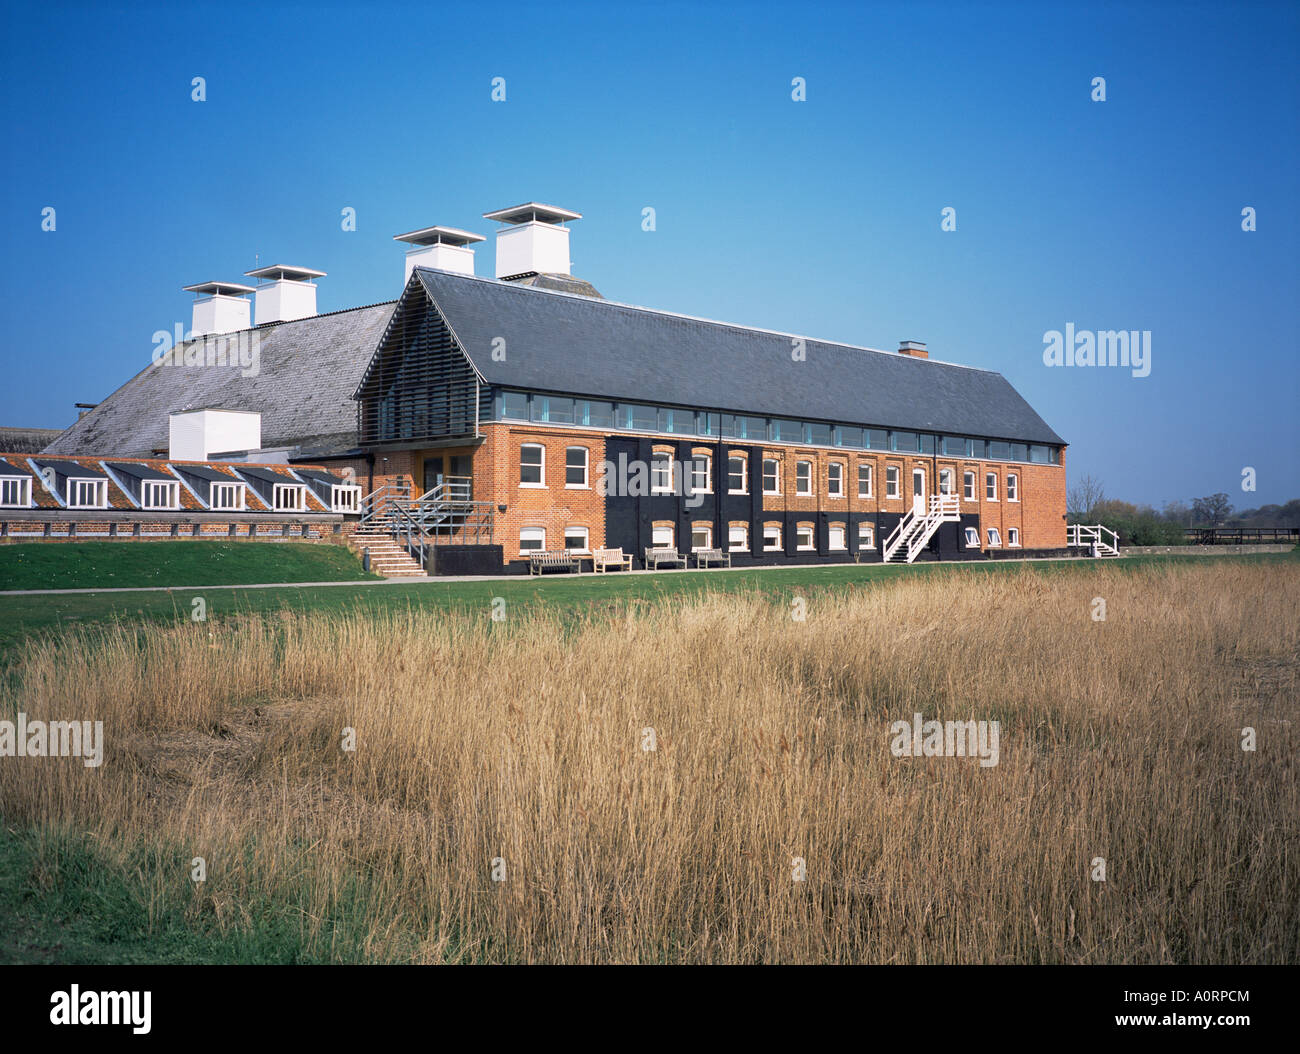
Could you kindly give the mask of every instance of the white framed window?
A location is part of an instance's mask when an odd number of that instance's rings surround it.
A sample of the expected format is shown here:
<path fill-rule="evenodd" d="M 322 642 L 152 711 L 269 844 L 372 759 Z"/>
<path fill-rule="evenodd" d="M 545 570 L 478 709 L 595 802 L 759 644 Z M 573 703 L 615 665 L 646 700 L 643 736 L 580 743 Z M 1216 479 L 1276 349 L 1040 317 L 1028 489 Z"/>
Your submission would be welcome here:
<path fill-rule="evenodd" d="M 712 548 L 712 529 L 710 525 L 704 524 L 696 524 L 692 526 L 691 541 L 692 552 L 707 550 Z"/>
<path fill-rule="evenodd" d="M 939 474 L 939 493 L 942 495 L 950 495 L 954 494 L 954 470 L 950 468 L 941 468 Z"/>
<path fill-rule="evenodd" d="M 305 485 L 277 484 L 273 484 L 273 509 L 277 511 L 303 511 L 305 507 Z"/>
<path fill-rule="evenodd" d="M 674 548 L 674 528 L 671 526 L 664 525 L 652 527 L 652 546 L 656 548 Z"/>
<path fill-rule="evenodd" d="M 1010 527 L 1008 530 L 1008 547 L 1020 547 L 1020 533 L 1018 528 Z"/>
<path fill-rule="evenodd" d="M 872 497 L 873 489 L 873 467 L 869 464 L 863 463 L 858 465 L 858 494 L 859 498 L 868 498 Z"/>
<path fill-rule="evenodd" d="M 164 509 L 169 510 L 179 508 L 179 482 L 147 480 L 142 483 L 142 500 L 141 505 L 143 509 Z"/>
<path fill-rule="evenodd" d="M 661 494 L 672 493 L 672 459 L 669 453 L 661 451 L 652 453 L 651 462 L 651 494 Z"/>
<path fill-rule="evenodd" d="M 988 528 L 986 532 L 989 547 L 1001 547 L 1000 531 L 996 528 Z"/>
<path fill-rule="evenodd" d="M 68 483 L 68 508 L 107 508 L 107 480 L 101 479 L 70 479 Z"/>
<path fill-rule="evenodd" d="M 832 461 L 828 466 L 827 489 L 827 497 L 838 498 L 844 496 L 844 467 L 842 463 Z"/>
<path fill-rule="evenodd" d="M 711 457 L 707 454 L 697 453 L 692 456 L 691 469 L 691 493 L 712 493 L 711 466 Z"/>
<path fill-rule="evenodd" d="M 544 527 L 521 527 L 520 534 L 519 550 L 521 554 L 536 551 L 544 551 L 546 544 L 546 532 Z"/>
<path fill-rule="evenodd" d="M 747 483 L 747 458 L 733 456 L 728 458 L 728 493 L 735 494 L 744 494 L 748 492 Z"/>
<path fill-rule="evenodd" d="M 886 498 L 895 499 L 900 496 L 900 470 L 898 466 L 887 466 L 886 473 Z"/>
<path fill-rule="evenodd" d="M 355 513 L 359 512 L 361 494 L 361 487 L 353 484 L 331 485 L 331 504 L 333 511 L 343 513 Z"/>
<path fill-rule="evenodd" d="M 964 529 L 965 545 L 969 548 L 979 548 L 979 541 L 977 529 L 973 526 L 969 526 Z"/>
<path fill-rule="evenodd" d="M 974 471 L 965 471 L 963 476 L 964 482 L 964 487 L 963 496 L 966 501 L 976 501 L 976 476 Z"/>
<path fill-rule="evenodd" d="M 780 494 L 780 480 L 779 459 L 763 459 L 763 494 Z"/>
<path fill-rule="evenodd" d="M 749 528 L 745 525 L 729 526 L 728 535 L 728 547 L 730 551 L 749 551 Z"/>
<path fill-rule="evenodd" d="M 858 529 L 858 541 L 859 549 L 875 549 L 874 534 L 874 525 L 870 523 L 860 523 Z"/>
<path fill-rule="evenodd" d="M 777 551 L 782 549 L 782 540 L 781 527 L 778 525 L 769 525 L 764 527 L 763 532 L 763 547 L 764 551 Z"/>
<path fill-rule="evenodd" d="M 244 511 L 246 502 L 245 493 L 245 484 L 237 482 L 220 482 L 212 481 L 209 487 L 209 505 L 213 510 L 232 511 Z"/>
<path fill-rule="evenodd" d="M 815 537 L 813 527 L 804 525 L 796 527 L 796 548 L 800 550 L 811 550 L 815 548 Z"/>
<path fill-rule="evenodd" d="M 588 551 L 589 529 L 583 526 L 567 526 L 564 533 L 564 549 L 584 553 Z"/>
<path fill-rule="evenodd" d="M 800 460 L 796 464 L 796 494 L 800 496 L 809 496 L 813 493 L 812 488 L 812 462 Z"/>
<path fill-rule="evenodd" d="M 585 489 L 589 488 L 588 475 L 588 448 L 581 446 L 566 447 L 565 484 L 566 488 L 579 489 Z"/>
<path fill-rule="evenodd" d="M 1015 474 L 1008 474 L 1006 481 L 1006 497 L 1008 502 L 1018 502 L 1018 476 Z"/>
<path fill-rule="evenodd" d="M 17 507 L 25 508 L 31 505 L 31 477 L 5 477 L 0 480 L 0 506 L 12 508 Z"/>
<path fill-rule="evenodd" d="M 520 451 L 520 487 L 540 488 L 545 486 L 544 475 L 544 447 L 539 444 L 522 444 Z"/>
<path fill-rule="evenodd" d="M 833 525 L 829 527 L 828 538 L 828 548 L 831 550 L 846 550 L 845 529 L 842 525 Z"/>
<path fill-rule="evenodd" d="M 986 501 L 997 502 L 997 474 L 991 472 L 986 474 Z"/>

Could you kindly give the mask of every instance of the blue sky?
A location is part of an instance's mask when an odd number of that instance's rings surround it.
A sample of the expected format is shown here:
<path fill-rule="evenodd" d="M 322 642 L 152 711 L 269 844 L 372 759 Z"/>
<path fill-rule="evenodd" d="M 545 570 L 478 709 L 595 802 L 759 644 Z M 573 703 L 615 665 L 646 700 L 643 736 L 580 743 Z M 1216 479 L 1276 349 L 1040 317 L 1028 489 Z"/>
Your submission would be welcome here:
<path fill-rule="evenodd" d="M 1069 476 L 1097 475 L 1112 496 L 1157 504 L 1225 490 L 1239 508 L 1300 496 L 1297 448 L 1300 143 L 1300 16 L 1296 5 L 762 5 L 586 4 L 347 6 L 260 3 L 218 7 L 25 5 L 8 10 L 0 54 L 0 197 L 7 223 L 0 275 L 5 303 L 0 425 L 62 427 L 149 362 L 153 332 L 190 320 L 185 283 L 238 278 L 257 261 L 321 268 L 320 311 L 392 299 L 401 291 L 402 251 L 390 235 L 434 223 L 493 233 L 481 212 L 531 199 L 576 209 L 572 268 L 611 299 L 892 350 L 902 338 L 927 341 L 933 357 L 1001 371 L 1069 443 Z M 1044 366 L 1043 335 L 1070 322 L 1081 330 L 1151 330 L 1152 373 Z M 477 273 L 491 275 L 491 242 L 478 250 Z M 791 78 L 806 78 L 807 101 L 791 100 Z M 194 76 L 206 77 L 206 102 L 190 100 Z M 40 230 L 44 207 L 57 208 L 57 230 Z M 1241 231 L 1241 210 L 1255 208 L 1258 230 Z M 957 231 L 939 229 L 943 208 L 956 209 Z M 1245 466 L 1257 470 L 1257 492 L 1240 489 Z M 495 76 L 506 78 L 506 102 L 489 98 Z M 342 208 L 356 209 L 357 231 L 341 230 Z M 1106 102 L 1090 99 L 1095 76 L 1106 78 Z M 644 207 L 656 209 L 657 230 L 641 230 Z"/>

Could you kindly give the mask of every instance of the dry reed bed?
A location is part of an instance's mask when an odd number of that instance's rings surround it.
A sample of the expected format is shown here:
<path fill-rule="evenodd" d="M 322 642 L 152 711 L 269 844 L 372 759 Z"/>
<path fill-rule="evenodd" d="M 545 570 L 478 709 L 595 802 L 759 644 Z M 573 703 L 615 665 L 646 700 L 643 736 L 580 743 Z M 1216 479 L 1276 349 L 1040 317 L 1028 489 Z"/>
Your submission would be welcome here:
<path fill-rule="evenodd" d="M 0 763 L 0 808 L 7 823 L 88 830 L 123 867 L 129 845 L 172 845 L 177 863 L 148 875 L 152 897 L 185 900 L 197 926 L 251 925 L 262 912 L 291 911 L 312 954 L 435 961 L 1295 962 L 1300 939 L 1296 703 L 1300 569 L 1214 563 L 1141 570 L 1101 567 L 1092 574 L 949 574 L 897 580 L 809 598 L 806 622 L 761 595 L 713 595 L 564 620 L 551 614 L 481 615 L 299 616 L 167 628 L 83 630 L 27 650 L 1 706 L 32 718 L 104 720 L 107 760 L 97 771 L 69 759 Z M 1001 722 L 1000 764 L 989 769 L 968 758 L 893 758 L 889 725 L 912 716 Z M 208 882 L 189 883 L 189 855 L 208 860 Z M 1258 750 L 1241 750 L 1241 728 L 1257 728 Z M 339 749 L 344 727 L 356 729 L 356 752 Z M 1106 882 L 1089 878 L 1094 857 L 1106 859 Z M 1095 596 L 1106 599 L 1107 621 L 1091 620 Z M 505 860 L 505 881 L 491 881 L 492 858 Z M 792 880 L 794 857 L 806 860 L 806 882 Z M 643 729 L 654 728 L 658 749 L 643 751 Z"/>

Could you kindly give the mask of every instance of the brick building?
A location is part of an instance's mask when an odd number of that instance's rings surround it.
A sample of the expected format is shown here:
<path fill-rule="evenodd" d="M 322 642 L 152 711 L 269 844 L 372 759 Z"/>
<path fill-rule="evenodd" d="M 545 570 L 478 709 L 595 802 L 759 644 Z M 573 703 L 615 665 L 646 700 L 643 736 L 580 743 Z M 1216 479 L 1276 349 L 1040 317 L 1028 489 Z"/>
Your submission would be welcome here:
<path fill-rule="evenodd" d="M 314 271 L 268 267 L 255 274 L 280 291 L 208 282 L 199 287 L 205 325 L 219 333 L 249 332 L 260 336 L 256 376 L 195 356 L 191 366 L 152 366 L 85 415 L 46 450 L 48 454 L 156 455 L 166 415 L 204 399 L 262 414 L 264 447 L 280 450 L 288 464 L 310 460 L 357 482 L 366 496 L 405 495 L 423 528 L 436 527 L 436 501 L 471 502 L 488 524 L 487 534 L 429 529 L 425 544 L 442 551 L 439 569 L 524 570 L 530 552 L 620 547 L 640 558 L 646 548 L 721 549 L 738 564 L 898 559 L 975 559 L 1066 551 L 1064 443 L 999 373 L 929 359 L 925 345 L 907 340 L 891 353 L 608 302 L 590 284 L 569 274 L 568 225 L 579 214 L 533 203 L 484 215 L 499 222 L 495 280 L 473 276 L 473 246 L 479 235 L 438 226 L 397 236 L 408 245 L 405 285 L 397 302 L 314 316 Z M 248 328 L 246 298 L 257 296 L 258 324 Z"/>

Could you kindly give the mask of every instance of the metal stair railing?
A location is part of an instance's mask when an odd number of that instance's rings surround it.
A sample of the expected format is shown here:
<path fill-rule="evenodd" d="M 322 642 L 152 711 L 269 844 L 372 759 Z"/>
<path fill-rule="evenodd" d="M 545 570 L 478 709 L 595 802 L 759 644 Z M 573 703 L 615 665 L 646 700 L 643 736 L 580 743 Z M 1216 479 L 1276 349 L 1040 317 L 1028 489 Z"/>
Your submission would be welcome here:
<path fill-rule="evenodd" d="M 1089 547 L 1095 557 L 1111 557 L 1120 555 L 1119 545 L 1117 532 L 1101 524 L 1091 525 L 1072 524 L 1067 527 L 1067 545 L 1071 547 Z"/>

